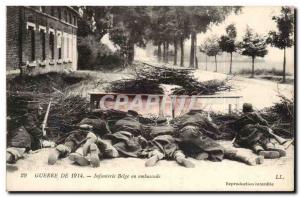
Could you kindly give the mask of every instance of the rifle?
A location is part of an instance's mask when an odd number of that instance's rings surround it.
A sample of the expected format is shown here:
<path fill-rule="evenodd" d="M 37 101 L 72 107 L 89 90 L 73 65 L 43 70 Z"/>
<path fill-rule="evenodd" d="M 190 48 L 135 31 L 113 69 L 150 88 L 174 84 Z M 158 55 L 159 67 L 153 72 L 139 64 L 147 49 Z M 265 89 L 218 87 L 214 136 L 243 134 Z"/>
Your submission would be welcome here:
<path fill-rule="evenodd" d="M 46 137 L 47 133 L 46 135 L 46 130 L 45 129 L 47 124 L 47 120 L 48 118 L 51 105 L 52 100 L 50 99 L 47 109 L 44 119 L 42 124 L 42 128 L 43 136 Z"/>
<path fill-rule="evenodd" d="M 268 128 L 268 132 L 270 136 L 271 134 L 271 138 L 272 137 L 278 142 L 280 142 L 278 143 L 282 145 L 287 142 L 288 140 L 285 139 L 275 134 L 274 134 L 272 129 Z"/>

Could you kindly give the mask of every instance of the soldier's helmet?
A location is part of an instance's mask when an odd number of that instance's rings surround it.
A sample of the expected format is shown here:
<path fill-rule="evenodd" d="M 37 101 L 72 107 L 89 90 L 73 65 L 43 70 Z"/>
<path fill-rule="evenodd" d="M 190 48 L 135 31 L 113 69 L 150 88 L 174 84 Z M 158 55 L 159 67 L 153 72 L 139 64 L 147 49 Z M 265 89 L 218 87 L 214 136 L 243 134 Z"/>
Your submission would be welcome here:
<path fill-rule="evenodd" d="M 253 112 L 253 107 L 251 103 L 244 103 L 243 106 L 243 112 L 245 113 L 249 112 Z"/>

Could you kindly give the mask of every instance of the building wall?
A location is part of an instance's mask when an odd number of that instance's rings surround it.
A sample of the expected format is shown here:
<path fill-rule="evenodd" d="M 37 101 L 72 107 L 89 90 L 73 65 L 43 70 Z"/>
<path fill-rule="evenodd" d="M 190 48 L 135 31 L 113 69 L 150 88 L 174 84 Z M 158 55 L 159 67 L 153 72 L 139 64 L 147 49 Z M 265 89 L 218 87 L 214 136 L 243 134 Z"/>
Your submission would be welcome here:
<path fill-rule="evenodd" d="M 44 6 L 45 7 L 37 6 L 32 6 L 28 7 L 8 7 L 7 12 L 7 17 L 14 15 L 16 19 L 16 11 L 20 16 L 19 20 L 11 21 L 12 26 L 19 26 L 19 30 L 14 33 L 21 37 L 20 38 L 22 42 L 20 48 L 18 42 L 16 45 L 17 49 L 21 49 L 22 55 L 7 59 L 7 69 L 18 68 L 20 64 L 15 62 L 21 62 L 23 73 L 38 73 L 68 69 L 77 70 L 77 44 L 72 44 L 77 38 L 77 23 L 76 21 L 78 16 L 68 7 Z M 50 44 L 50 36 L 51 32 L 54 36 L 54 58 L 52 59 L 52 54 Z M 14 43 L 9 43 L 7 46 L 7 52 L 14 49 Z M 14 54 L 18 54 L 13 51 L 7 54 L 7 56 Z M 61 57 L 59 57 L 59 47 L 61 47 Z M 12 30 L 6 32 L 10 37 Z M 43 50 L 45 55 L 45 60 L 43 56 Z M 34 59 L 32 55 L 32 54 L 34 54 Z M 19 61 L 15 60 L 19 58 Z"/>
<path fill-rule="evenodd" d="M 20 27 L 19 18 L 19 8 L 17 7 L 7 7 L 7 22 L 6 41 L 6 49 L 7 47 L 6 57 L 7 63 L 6 70 L 13 70 L 18 68 L 20 62 L 19 57 L 19 25 Z"/>

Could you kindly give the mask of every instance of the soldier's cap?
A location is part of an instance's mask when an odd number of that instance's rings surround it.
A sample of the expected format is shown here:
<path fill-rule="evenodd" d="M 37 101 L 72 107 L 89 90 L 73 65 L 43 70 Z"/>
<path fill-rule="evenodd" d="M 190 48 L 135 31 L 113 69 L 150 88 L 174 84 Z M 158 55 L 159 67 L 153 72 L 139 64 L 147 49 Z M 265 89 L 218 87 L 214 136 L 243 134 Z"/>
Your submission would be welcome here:
<path fill-rule="evenodd" d="M 251 103 L 244 103 L 243 106 L 243 112 L 253 112 L 253 107 Z"/>
<path fill-rule="evenodd" d="M 128 110 L 128 112 L 127 113 L 132 116 L 137 117 L 139 115 L 136 111 L 132 110 Z"/>

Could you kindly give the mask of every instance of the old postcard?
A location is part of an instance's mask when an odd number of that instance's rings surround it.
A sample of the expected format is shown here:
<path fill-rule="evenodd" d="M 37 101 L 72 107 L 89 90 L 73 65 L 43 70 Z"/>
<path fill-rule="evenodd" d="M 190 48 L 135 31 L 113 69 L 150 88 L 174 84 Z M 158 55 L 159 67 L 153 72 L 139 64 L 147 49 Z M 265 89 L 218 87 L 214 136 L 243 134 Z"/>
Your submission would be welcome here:
<path fill-rule="evenodd" d="M 105 191 L 170 192 L 181 191 L 190 192 L 283 191 L 292 193 L 295 189 L 295 158 L 294 149 L 295 115 L 294 82 L 296 78 L 295 49 L 295 8 L 287 6 L 98 6 L 20 6 L 6 6 L 6 97 L 7 101 L 6 122 L 6 167 L 7 191 Z"/>

